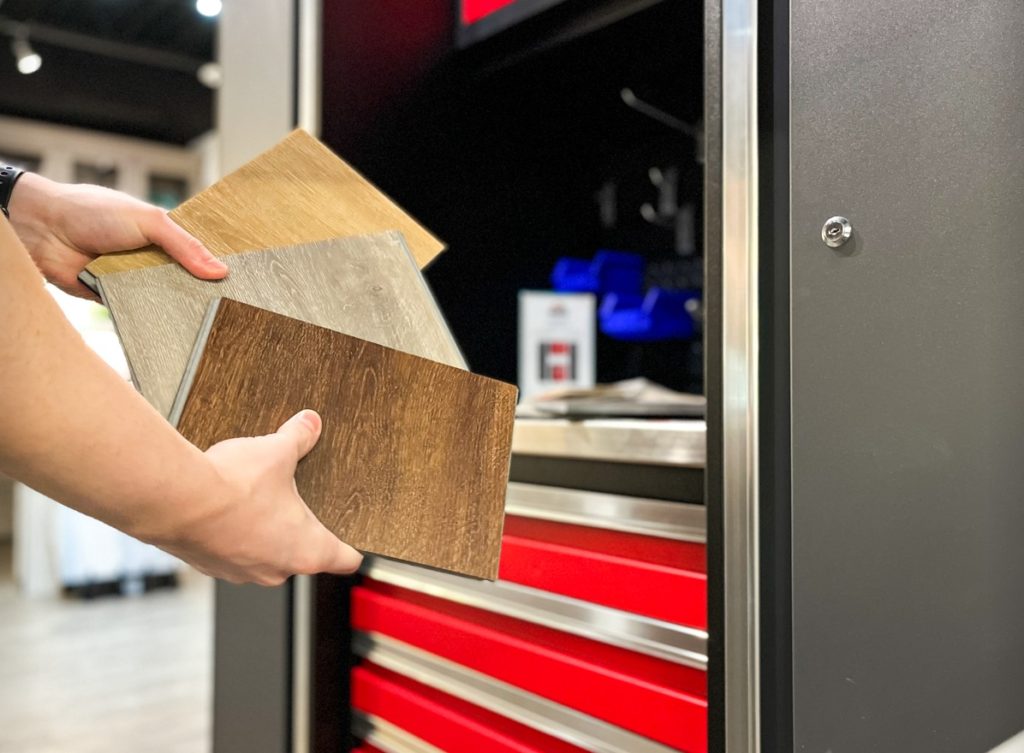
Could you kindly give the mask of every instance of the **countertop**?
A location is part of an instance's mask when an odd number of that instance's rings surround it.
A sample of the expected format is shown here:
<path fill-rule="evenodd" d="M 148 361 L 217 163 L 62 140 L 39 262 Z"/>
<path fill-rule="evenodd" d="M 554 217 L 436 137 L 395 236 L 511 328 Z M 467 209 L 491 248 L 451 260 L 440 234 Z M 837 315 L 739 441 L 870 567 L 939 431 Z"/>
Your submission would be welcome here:
<path fill-rule="evenodd" d="M 706 459 L 706 424 L 705 420 L 681 419 L 652 420 L 648 419 L 598 419 L 576 420 L 548 418 L 521 418 L 516 420 L 513 436 L 512 450 L 514 454 L 694 468 L 704 468 Z"/>

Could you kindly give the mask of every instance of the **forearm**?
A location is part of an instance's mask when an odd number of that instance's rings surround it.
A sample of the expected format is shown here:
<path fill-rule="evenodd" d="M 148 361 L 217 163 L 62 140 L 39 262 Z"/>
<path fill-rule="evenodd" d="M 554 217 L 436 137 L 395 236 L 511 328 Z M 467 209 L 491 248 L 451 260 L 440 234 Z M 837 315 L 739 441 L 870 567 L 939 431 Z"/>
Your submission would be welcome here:
<path fill-rule="evenodd" d="M 42 279 L 8 222 L 0 223 L 0 397 L 0 469 L 59 501 L 143 539 L 164 543 L 207 514 L 202 500 L 215 500 L 223 483 L 215 467 L 205 455 L 182 438 L 134 390 L 85 345 L 44 288 Z"/>

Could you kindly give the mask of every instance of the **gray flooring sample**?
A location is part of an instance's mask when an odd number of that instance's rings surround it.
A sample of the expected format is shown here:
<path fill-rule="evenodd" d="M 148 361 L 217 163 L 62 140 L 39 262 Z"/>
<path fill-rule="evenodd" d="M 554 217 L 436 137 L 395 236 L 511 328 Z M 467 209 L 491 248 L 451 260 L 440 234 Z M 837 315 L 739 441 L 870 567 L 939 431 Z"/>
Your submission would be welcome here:
<path fill-rule="evenodd" d="M 465 369 L 465 363 L 418 268 L 399 233 L 391 232 L 225 256 L 231 274 L 221 281 L 199 281 L 177 265 L 164 265 L 108 274 L 99 279 L 100 294 L 109 309 L 137 388 L 164 416 L 168 416 L 210 301 L 222 296 L 419 356 Z"/>

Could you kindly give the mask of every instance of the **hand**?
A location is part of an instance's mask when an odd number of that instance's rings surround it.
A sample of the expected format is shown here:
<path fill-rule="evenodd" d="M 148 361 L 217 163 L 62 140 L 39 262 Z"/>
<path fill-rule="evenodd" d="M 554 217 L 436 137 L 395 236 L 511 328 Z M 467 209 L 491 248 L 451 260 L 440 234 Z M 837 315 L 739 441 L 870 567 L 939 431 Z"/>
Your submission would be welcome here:
<path fill-rule="evenodd" d="M 46 279 L 69 294 L 96 300 L 96 296 L 77 280 L 78 275 L 88 263 L 101 254 L 139 248 L 152 243 L 159 246 L 193 275 L 202 279 L 220 279 L 227 274 L 227 267 L 215 257 L 195 238 L 171 220 L 163 210 L 114 190 L 92 185 L 64 185 L 28 172 L 20 178 L 15 186 L 9 206 L 12 225 Z"/>
<path fill-rule="evenodd" d="M 290 575 L 326 572 L 344 574 L 355 572 L 362 560 L 362 555 L 329 532 L 316 518 L 298 494 L 294 480 L 296 464 L 316 445 L 322 426 L 320 416 L 312 411 L 303 411 L 289 419 L 275 434 L 253 438 L 230 439 L 211 447 L 206 454 L 225 481 L 226 495 L 214 501 L 214 508 L 187 525 L 174 543 L 160 543 L 163 548 L 209 575 L 236 583 L 251 582 L 271 586 L 280 584 Z"/>

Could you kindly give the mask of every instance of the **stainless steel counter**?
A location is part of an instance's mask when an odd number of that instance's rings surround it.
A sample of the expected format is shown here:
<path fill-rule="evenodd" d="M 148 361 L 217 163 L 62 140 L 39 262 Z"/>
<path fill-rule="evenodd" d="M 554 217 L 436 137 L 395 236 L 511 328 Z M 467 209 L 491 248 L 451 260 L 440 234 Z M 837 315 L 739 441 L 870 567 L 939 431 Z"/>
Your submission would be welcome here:
<path fill-rule="evenodd" d="M 576 421 L 564 419 L 544 419 L 524 418 L 516 421 L 512 447 L 514 454 L 693 468 L 704 468 L 706 459 L 706 423 L 702 420 L 595 419 Z"/>

